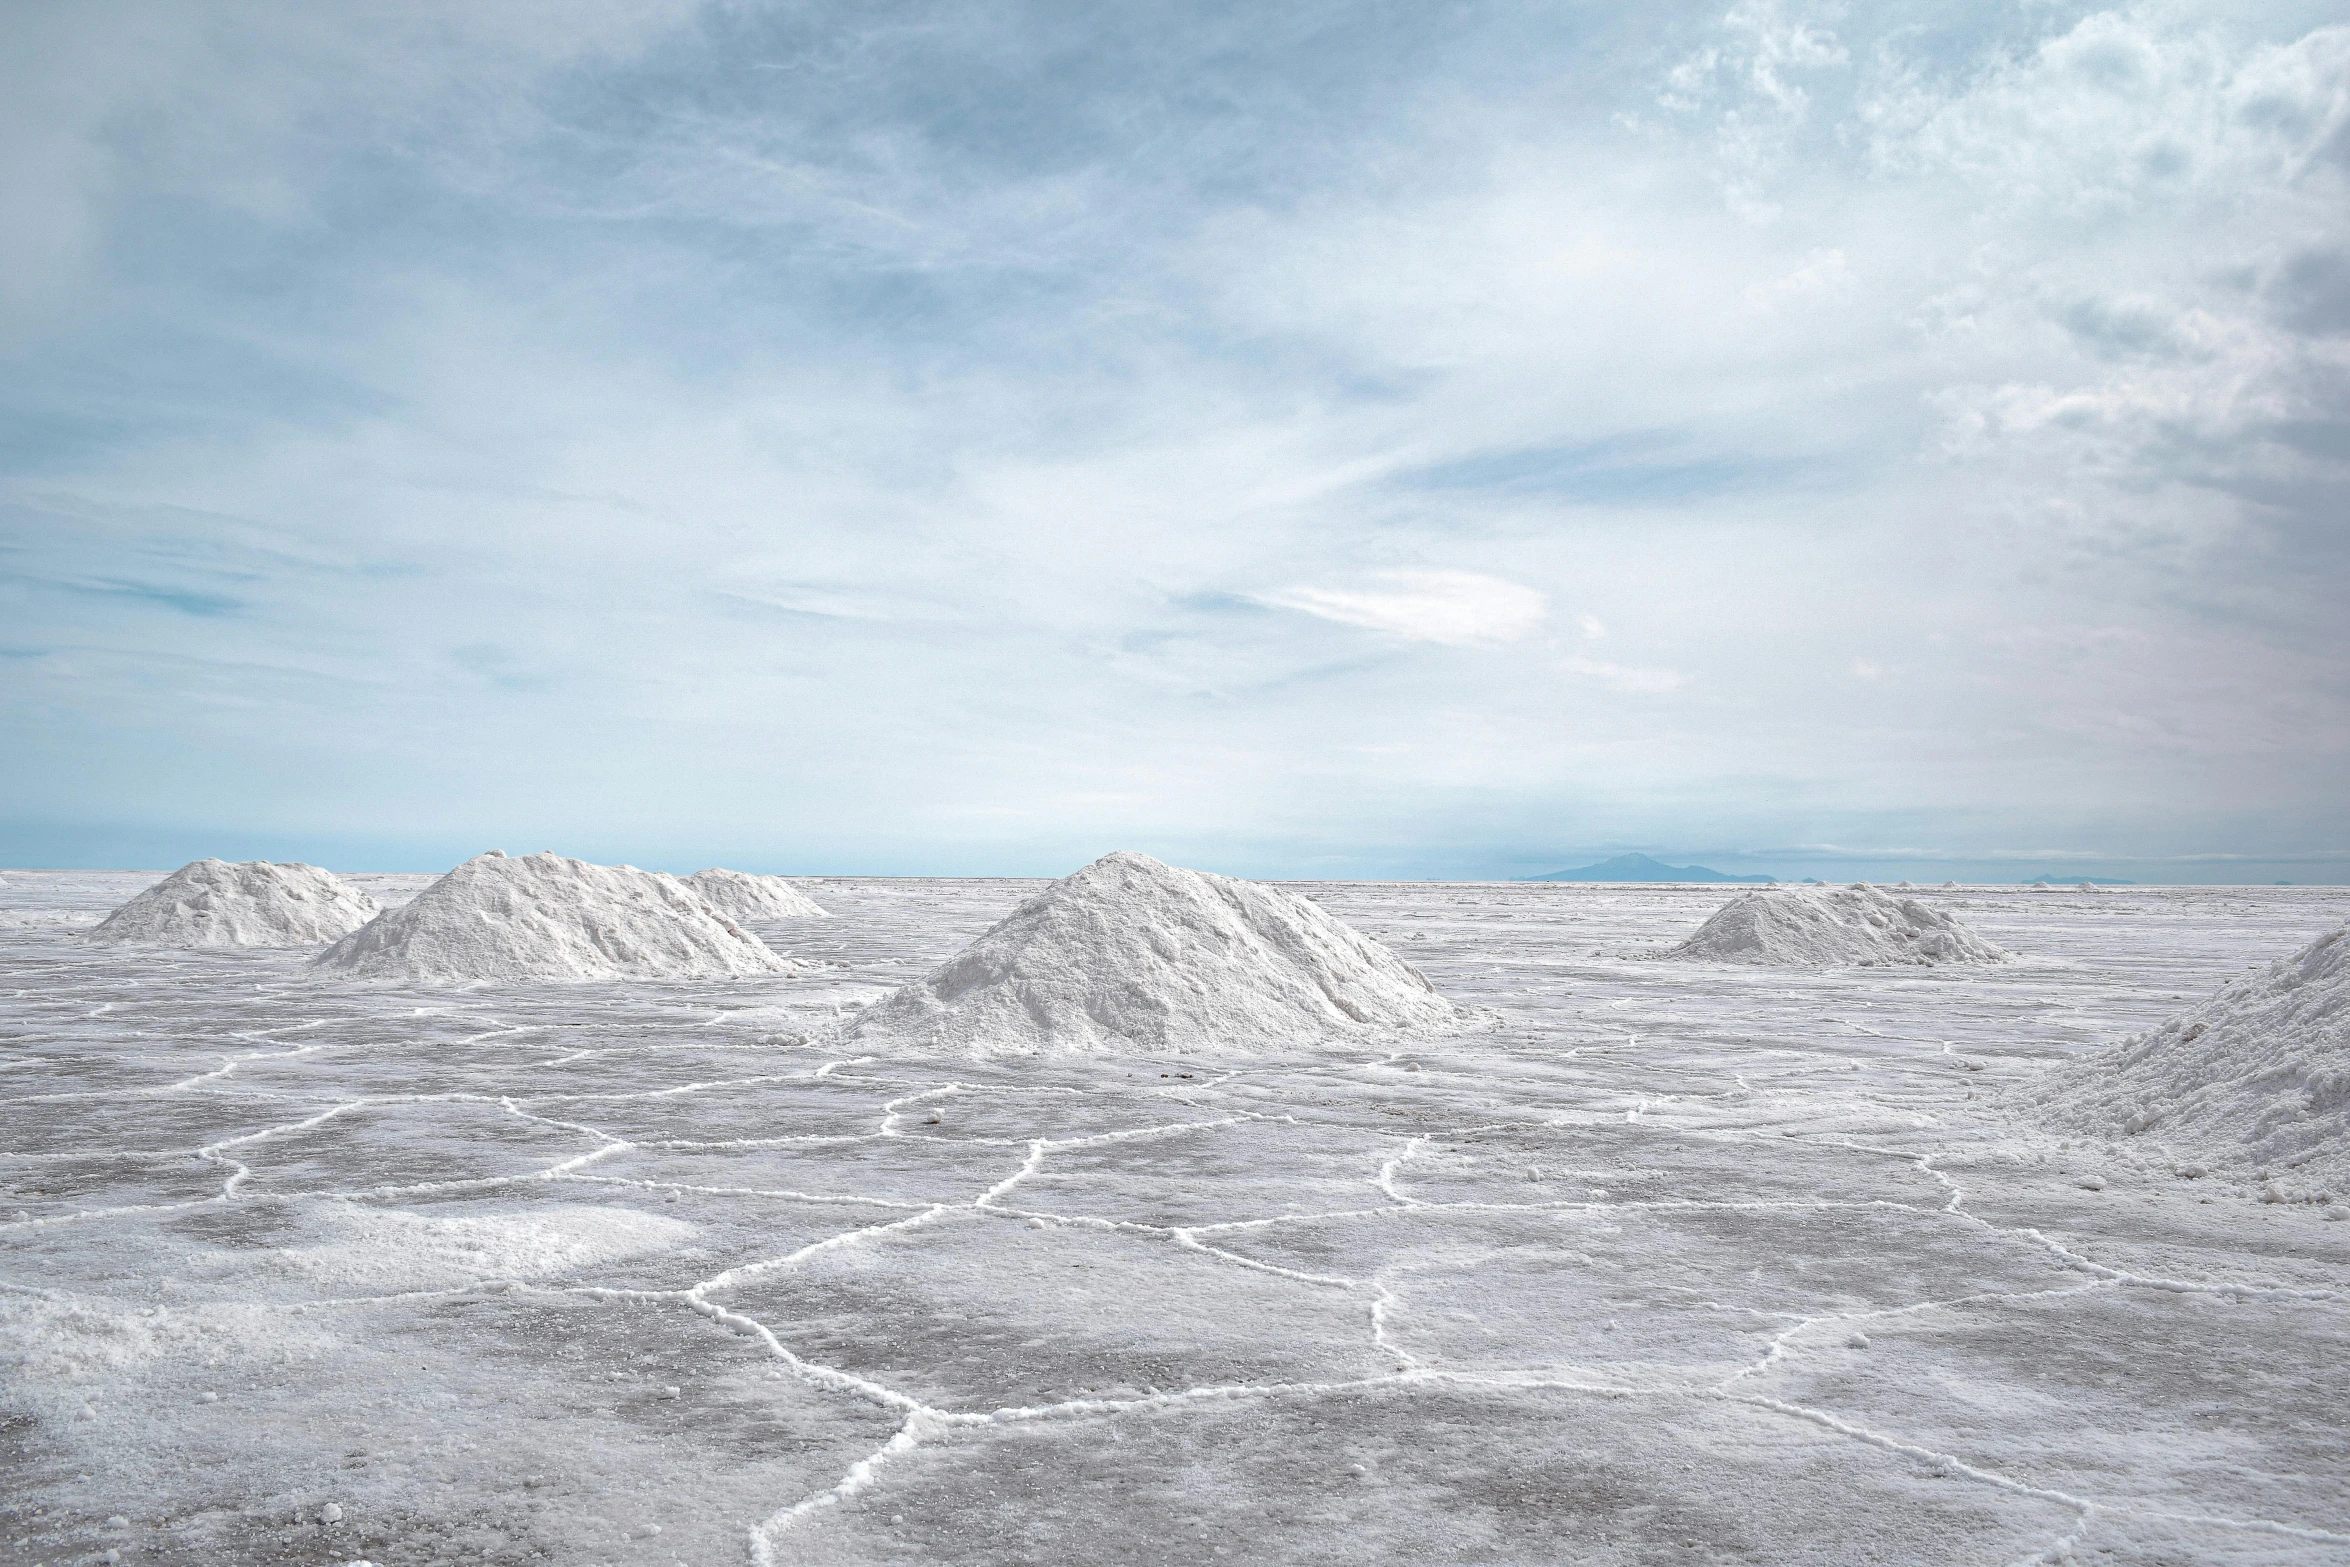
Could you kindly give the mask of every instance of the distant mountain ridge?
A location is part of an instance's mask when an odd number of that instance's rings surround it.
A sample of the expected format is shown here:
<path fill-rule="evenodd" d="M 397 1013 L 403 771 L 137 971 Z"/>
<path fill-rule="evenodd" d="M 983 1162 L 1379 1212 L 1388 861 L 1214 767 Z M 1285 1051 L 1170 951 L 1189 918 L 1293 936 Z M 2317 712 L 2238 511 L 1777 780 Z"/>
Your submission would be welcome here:
<path fill-rule="evenodd" d="M 1776 878 L 1764 875 L 1739 876 L 1722 873 L 1703 866 L 1670 866 L 1644 854 L 1629 853 L 1589 866 L 1524 878 L 1528 881 L 1766 883 L 1776 882 Z"/>

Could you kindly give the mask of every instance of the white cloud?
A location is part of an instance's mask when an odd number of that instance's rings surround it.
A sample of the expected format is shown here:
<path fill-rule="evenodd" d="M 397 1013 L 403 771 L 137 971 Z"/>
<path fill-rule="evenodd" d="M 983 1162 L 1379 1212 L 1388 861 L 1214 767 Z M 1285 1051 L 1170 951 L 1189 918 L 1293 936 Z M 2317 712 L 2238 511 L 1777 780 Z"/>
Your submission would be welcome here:
<path fill-rule="evenodd" d="M 2292 179 L 2339 137 L 2350 114 L 2350 27 L 2323 27 L 2289 43 L 2245 47 L 2221 29 L 2169 5 L 2138 4 L 2095 13 L 2036 47 L 1944 86 L 1914 75 L 1892 78 L 1858 104 L 1858 117 L 1870 127 L 1872 156 L 1887 172 L 1952 171 L 1981 186 L 2008 210 L 2044 203 L 2064 212 L 2121 212 L 2206 195 L 2232 199 L 2251 186 Z"/>
<path fill-rule="evenodd" d="M 1339 623 L 1443 645 L 1514 642 L 1535 633 L 1545 617 L 1547 600 L 1539 591 L 1498 578 L 1462 571 L 1392 571 L 1373 574 L 1371 587 L 1351 588 L 1300 586 L 1254 596 L 1268 606 L 1294 610 Z"/>

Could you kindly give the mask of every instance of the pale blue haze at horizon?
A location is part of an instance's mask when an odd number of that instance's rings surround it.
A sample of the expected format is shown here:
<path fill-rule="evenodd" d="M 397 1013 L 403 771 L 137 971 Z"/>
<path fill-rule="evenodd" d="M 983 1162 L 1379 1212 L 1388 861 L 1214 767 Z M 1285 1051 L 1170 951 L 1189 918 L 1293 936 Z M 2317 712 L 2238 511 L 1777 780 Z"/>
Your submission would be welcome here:
<path fill-rule="evenodd" d="M 1740 873 L 2012 880 L 2046 872 L 2166 881 L 2350 880 L 2350 663 L 2342 658 L 2350 372 L 2350 34 L 2327 5 L 1398 6 L 1031 8 L 376 4 L 316 10 L 97 3 L 19 5 L 0 21 L 0 443 L 0 861 L 168 865 L 204 853 L 433 870 L 492 844 L 681 868 L 1056 874 L 1116 846 L 1242 875 L 1510 877 L 1638 850 Z"/>

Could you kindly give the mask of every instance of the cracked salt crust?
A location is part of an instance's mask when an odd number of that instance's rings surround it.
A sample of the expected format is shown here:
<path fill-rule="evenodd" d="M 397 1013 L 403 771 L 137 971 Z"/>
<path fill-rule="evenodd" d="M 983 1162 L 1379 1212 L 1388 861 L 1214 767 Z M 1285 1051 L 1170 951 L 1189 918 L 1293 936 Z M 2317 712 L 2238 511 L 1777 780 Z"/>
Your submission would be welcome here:
<path fill-rule="evenodd" d="M 1319 887 L 1314 894 L 1496 1024 L 1223 1057 L 1127 1051 L 990 1060 L 850 1051 L 785 1022 L 824 1015 L 819 972 L 874 990 L 914 978 L 998 922 L 1022 891 L 998 883 L 835 883 L 802 957 L 852 966 L 730 982 L 719 1003 L 674 979 L 423 991 L 316 984 L 294 954 L 89 947 L 54 929 L 0 930 L 9 1053 L 0 1057 L 0 1343 L 17 1452 L 1 1517 L 30 1559 L 715 1562 L 1091 1561 L 1700 1562 L 2343 1561 L 2350 1552 L 2338 1411 L 2350 1405 L 2350 1229 L 2220 1171 L 2187 1181 L 2135 1152 L 2144 1139 L 2055 1139 L 1981 1110 L 2008 1084 L 2157 1022 L 2342 913 L 2341 892 L 2135 889 L 2079 900 L 1999 892 L 1924 894 L 2030 958 L 1980 968 L 1696 969 L 1641 958 L 1711 905 L 1691 889 Z M 75 910 L 124 895 L 123 881 L 10 876 L 0 908 Z"/>

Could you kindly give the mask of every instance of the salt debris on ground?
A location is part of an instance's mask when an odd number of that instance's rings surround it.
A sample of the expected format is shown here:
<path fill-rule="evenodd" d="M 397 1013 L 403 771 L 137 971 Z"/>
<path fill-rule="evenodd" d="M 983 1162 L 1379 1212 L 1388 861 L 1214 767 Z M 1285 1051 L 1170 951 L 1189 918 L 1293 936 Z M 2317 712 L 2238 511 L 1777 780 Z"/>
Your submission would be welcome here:
<path fill-rule="evenodd" d="M 1234 1051 L 1357 1040 L 1389 1029 L 1456 1027 L 1473 1015 L 1440 996 L 1416 968 L 1305 898 L 1264 885 L 1172 867 L 1141 853 L 1108 855 L 1031 898 L 935 973 L 898 991 L 846 1028 L 844 1039 L 861 1048 L 945 1049 L 974 1055 Z"/>
<path fill-rule="evenodd" d="M 760 875 L 713 867 L 683 878 L 688 887 L 719 911 L 738 921 L 759 921 L 828 916 L 825 910 L 790 881 L 780 876 Z"/>
<path fill-rule="evenodd" d="M 1916 965 L 1996 962 L 2009 955 L 1952 917 L 1909 898 L 1897 898 L 1862 882 L 1846 887 L 1805 890 L 1778 897 L 1746 893 L 1732 899 L 1686 939 L 1656 956 L 1704 962 L 1793 967 Z"/>
<path fill-rule="evenodd" d="M 326 1202 L 308 1215 L 290 1216 L 285 1226 L 296 1239 L 284 1237 L 250 1264 L 257 1273 L 285 1276 L 338 1292 L 452 1288 L 473 1280 L 538 1278 L 673 1247 L 693 1238 L 692 1224 L 627 1208 L 564 1204 L 537 1205 L 526 1213 L 426 1213 L 347 1202 Z"/>
<path fill-rule="evenodd" d="M 2192 1168 L 2213 1167 L 2260 1173 L 2281 1200 L 2350 1199 L 2350 930 L 2335 930 L 2250 977 L 2230 982 L 2198 1007 L 2110 1050 L 2067 1062 L 2013 1091 L 2013 1103 L 2060 1129 L 2119 1139 L 2144 1135 Z"/>
<path fill-rule="evenodd" d="M 312 961 L 316 969 L 357 978 L 449 983 L 544 980 L 589 981 L 625 978 L 736 978 L 790 974 L 792 965 L 693 892 L 680 879 L 626 866 L 600 866 L 546 852 L 512 859 L 492 850 L 452 870 L 411 900 L 344 938 Z"/>
<path fill-rule="evenodd" d="M 230 862 L 209 858 L 191 862 L 126 902 L 87 935 L 88 941 L 205 948 L 248 947 L 279 948 L 332 942 L 365 925 L 380 912 L 375 901 L 322 869 L 304 863 Z"/>

